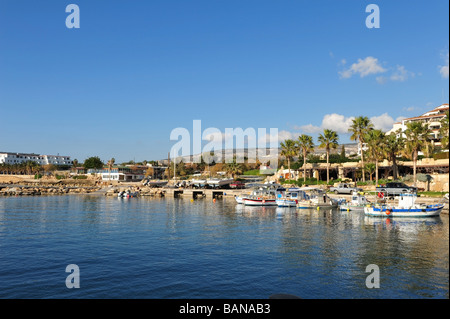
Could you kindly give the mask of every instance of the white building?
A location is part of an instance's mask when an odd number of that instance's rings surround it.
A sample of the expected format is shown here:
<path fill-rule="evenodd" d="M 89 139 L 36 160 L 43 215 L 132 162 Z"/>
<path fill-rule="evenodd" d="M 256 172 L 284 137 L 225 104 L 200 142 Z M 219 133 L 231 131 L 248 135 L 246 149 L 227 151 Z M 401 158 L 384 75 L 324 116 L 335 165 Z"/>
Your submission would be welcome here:
<path fill-rule="evenodd" d="M 73 163 L 69 156 L 49 155 L 42 155 L 31 153 L 18 153 L 4 152 L 0 152 L 0 164 L 18 164 L 23 163 L 28 161 L 32 161 L 36 162 L 41 165 L 53 164 L 54 165 L 72 165 Z"/>
<path fill-rule="evenodd" d="M 435 145 L 440 145 L 440 135 L 439 131 L 441 126 L 441 120 L 446 116 L 445 114 L 449 109 L 449 104 L 443 104 L 419 116 L 404 119 L 400 122 L 394 123 L 393 128 L 385 134 L 397 133 L 399 129 L 403 132 L 407 129 L 407 123 L 419 121 L 428 126 L 432 133 Z"/>
<path fill-rule="evenodd" d="M 103 181 L 125 181 L 132 182 L 141 181 L 145 176 L 145 170 L 141 168 L 132 170 L 131 168 L 127 167 L 115 167 L 110 170 L 108 168 L 100 169 L 89 169 L 87 173 L 90 174 L 94 174 L 101 177 Z"/>

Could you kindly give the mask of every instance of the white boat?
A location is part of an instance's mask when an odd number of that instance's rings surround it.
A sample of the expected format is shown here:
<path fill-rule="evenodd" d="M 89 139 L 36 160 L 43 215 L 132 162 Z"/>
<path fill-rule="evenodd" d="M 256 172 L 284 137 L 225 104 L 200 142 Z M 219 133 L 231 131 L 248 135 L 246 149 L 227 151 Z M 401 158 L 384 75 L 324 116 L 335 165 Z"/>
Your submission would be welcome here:
<path fill-rule="evenodd" d="M 336 200 L 331 198 L 327 195 L 325 190 L 315 187 L 304 187 L 299 189 L 306 193 L 306 194 L 304 199 L 299 200 L 296 206 L 300 209 L 323 208 L 333 208 L 338 207 L 339 202 Z"/>
<path fill-rule="evenodd" d="M 243 204 L 249 206 L 277 206 L 276 199 L 278 193 L 286 190 L 284 188 L 280 188 L 278 184 L 263 184 L 256 186 L 250 195 L 243 196 L 242 199 Z"/>
<path fill-rule="evenodd" d="M 132 192 L 129 190 L 125 190 L 127 191 L 122 191 L 118 193 L 118 198 L 129 198 L 138 197 L 139 192 Z"/>
<path fill-rule="evenodd" d="M 276 202 L 278 207 L 296 207 L 299 200 L 307 198 L 305 197 L 306 193 L 299 188 L 290 188 L 284 193 L 279 193 L 277 196 Z"/>
<path fill-rule="evenodd" d="M 364 211 L 364 207 L 371 204 L 370 203 L 370 202 L 363 194 L 359 193 L 354 193 L 353 192 L 351 201 L 348 202 L 345 200 L 340 203 L 339 207 L 341 211 Z"/>
<path fill-rule="evenodd" d="M 364 208 L 365 215 L 369 216 L 386 217 L 430 217 L 439 216 L 439 215 L 444 207 L 442 203 L 430 205 L 424 204 L 416 204 L 417 194 L 413 193 L 407 193 L 399 195 L 397 199 L 398 203 L 395 205 L 385 203 L 379 204 L 375 204 Z"/>
<path fill-rule="evenodd" d="M 215 188 L 219 188 L 230 184 L 235 180 L 233 179 L 223 179 L 215 178 L 211 178 L 206 180 L 206 184 L 211 187 Z"/>
<path fill-rule="evenodd" d="M 195 179 L 191 180 L 191 185 L 195 187 L 202 188 L 200 187 L 205 187 L 207 184 L 207 180 L 205 179 Z"/>

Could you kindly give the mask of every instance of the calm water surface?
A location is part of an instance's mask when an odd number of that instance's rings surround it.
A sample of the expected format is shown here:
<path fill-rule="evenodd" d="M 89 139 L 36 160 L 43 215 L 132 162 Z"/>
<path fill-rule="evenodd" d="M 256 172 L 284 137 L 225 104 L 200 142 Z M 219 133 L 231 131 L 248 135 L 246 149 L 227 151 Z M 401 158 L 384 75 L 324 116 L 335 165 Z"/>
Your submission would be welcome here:
<path fill-rule="evenodd" d="M 448 215 L 430 219 L 389 219 L 369 218 L 360 213 L 253 207 L 241 207 L 231 199 L 213 201 L 209 199 L 191 201 L 184 199 L 158 199 L 146 198 L 122 199 L 85 195 L 81 196 L 29 197 L 14 197 L 0 198 L 0 298 L 266 298 L 275 293 L 289 293 L 305 298 L 449 298 L 449 230 Z M 64 283 L 68 274 L 65 270 L 70 263 L 80 267 L 80 289 L 68 289 Z M 366 265 L 377 264 L 380 270 L 380 289 L 366 288 Z"/>

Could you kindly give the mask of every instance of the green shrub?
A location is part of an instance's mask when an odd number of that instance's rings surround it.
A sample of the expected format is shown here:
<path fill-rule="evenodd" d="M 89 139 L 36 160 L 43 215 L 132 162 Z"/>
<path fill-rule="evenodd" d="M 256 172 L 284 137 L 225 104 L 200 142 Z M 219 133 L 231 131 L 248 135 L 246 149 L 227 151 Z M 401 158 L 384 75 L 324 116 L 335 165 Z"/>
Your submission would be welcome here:
<path fill-rule="evenodd" d="M 76 179 L 87 179 L 87 176 L 85 175 L 75 175 L 71 178 Z"/>
<path fill-rule="evenodd" d="M 440 159 L 449 159 L 449 152 L 443 152 L 439 153 L 433 154 L 433 159 L 437 160 Z"/>

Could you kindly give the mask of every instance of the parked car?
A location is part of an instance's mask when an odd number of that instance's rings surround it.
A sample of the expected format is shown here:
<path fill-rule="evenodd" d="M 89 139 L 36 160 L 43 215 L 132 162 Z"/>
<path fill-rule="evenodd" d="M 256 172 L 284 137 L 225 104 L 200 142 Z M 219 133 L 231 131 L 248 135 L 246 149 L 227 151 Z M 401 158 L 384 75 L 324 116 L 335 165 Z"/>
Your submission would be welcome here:
<path fill-rule="evenodd" d="M 341 183 L 336 187 L 332 187 L 331 186 L 330 191 L 335 193 L 336 194 L 351 194 L 354 192 L 360 192 L 364 190 L 362 188 L 354 187 L 353 187 L 349 184 L 345 183 Z"/>
<path fill-rule="evenodd" d="M 245 183 L 244 183 L 240 181 L 234 181 L 234 182 L 230 184 L 230 188 L 241 189 L 245 188 Z"/>
<path fill-rule="evenodd" d="M 405 185 L 407 184 L 400 182 L 390 182 L 383 185 L 379 185 L 381 186 L 376 187 L 376 192 L 378 193 L 379 197 L 394 196 L 410 192 L 417 193 L 417 187 Z"/>

